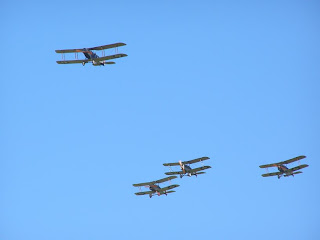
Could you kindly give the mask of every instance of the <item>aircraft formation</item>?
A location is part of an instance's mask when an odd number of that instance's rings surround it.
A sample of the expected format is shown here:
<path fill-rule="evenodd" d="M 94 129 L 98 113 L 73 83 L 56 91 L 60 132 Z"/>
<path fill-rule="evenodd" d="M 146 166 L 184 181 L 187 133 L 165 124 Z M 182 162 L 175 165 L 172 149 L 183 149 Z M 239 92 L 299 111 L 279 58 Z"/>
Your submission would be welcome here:
<path fill-rule="evenodd" d="M 117 48 L 127 44 L 119 42 L 111 44 L 88 48 L 73 49 L 55 50 L 56 53 L 62 54 L 62 61 L 55 61 L 59 64 L 71 64 L 82 63 L 83 67 L 87 62 L 92 62 L 92 66 L 103 66 L 111 64 L 115 64 L 115 62 L 108 60 L 125 57 L 128 55 L 122 53 L 118 53 Z M 178 178 L 172 175 L 179 175 L 181 179 L 184 176 L 190 176 L 188 177 L 204 174 L 204 170 L 211 168 L 211 166 L 204 166 L 196 168 L 191 168 L 190 165 L 191 164 L 211 159 L 208 156 L 199 158 L 187 161 L 180 161 L 172 163 L 165 163 L 162 165 L 170 167 L 170 172 L 166 172 L 165 174 L 170 176 L 157 180 L 143 183 L 133 184 L 134 187 L 141 187 L 143 186 L 149 188 L 149 191 L 142 191 L 134 193 L 137 195 L 149 195 L 150 198 L 155 195 L 159 196 L 164 195 L 175 192 L 175 191 L 170 189 L 179 187 L 181 185 L 174 184 L 161 188 L 159 184 Z M 303 172 L 298 170 L 308 167 L 306 163 L 289 169 L 286 165 L 300 160 L 305 158 L 305 156 L 299 156 L 294 158 L 280 162 L 262 165 L 258 166 L 261 168 L 277 167 L 278 172 L 274 172 L 270 173 L 262 174 L 262 177 L 277 176 L 279 180 L 282 176 L 286 177 L 291 176 L 302 173 Z M 65 60 L 65 53 L 75 53 L 75 60 Z M 112 55 L 105 55 L 105 49 L 113 49 L 115 47 L 116 53 Z M 171 166 L 180 166 L 180 171 L 172 171 Z M 78 59 L 78 53 L 83 53 L 86 59 Z M 94 51 L 102 51 L 102 55 L 101 57 Z"/>
<path fill-rule="evenodd" d="M 167 172 L 164 174 L 169 175 L 180 175 L 180 179 L 184 176 L 196 176 L 199 174 L 203 174 L 206 172 L 198 172 L 212 167 L 208 166 L 205 166 L 197 168 L 191 169 L 190 164 L 198 162 L 201 162 L 210 158 L 208 157 L 202 157 L 200 158 L 195 159 L 188 161 L 181 162 L 183 161 L 181 161 L 173 163 L 165 163 L 162 165 L 171 167 L 172 166 L 180 166 L 181 170 L 182 171 L 179 171 L 173 172 L 170 167 L 171 172 Z M 167 191 L 169 190 L 181 186 L 177 184 L 170 185 L 166 187 L 162 188 L 158 185 L 161 183 L 177 178 L 177 176 L 171 176 L 165 178 L 149 182 L 134 184 L 132 185 L 135 187 L 141 187 L 143 186 L 149 188 L 150 191 L 137 192 L 136 195 L 144 195 L 148 194 L 150 198 L 154 195 L 158 195 L 159 196 L 161 195 L 176 192 L 174 191 Z"/>
<path fill-rule="evenodd" d="M 190 165 L 191 164 L 204 161 L 210 159 L 208 156 L 199 158 L 187 161 L 180 161 L 172 163 L 164 163 L 163 166 L 169 166 L 171 171 L 164 174 L 169 175 L 180 175 L 180 179 L 184 176 L 196 176 L 202 174 L 204 174 L 203 170 L 211 168 L 211 166 L 204 166 L 196 168 L 191 168 Z M 291 176 L 302 173 L 301 171 L 297 171 L 308 166 L 307 164 L 303 164 L 289 169 L 286 165 L 305 158 L 305 156 L 299 156 L 285 161 L 258 166 L 261 168 L 277 167 L 279 171 L 265 174 L 262 174 L 263 177 L 278 176 L 278 180 L 282 176 L 286 177 Z M 163 188 L 160 187 L 159 184 L 177 178 L 176 176 L 171 176 L 165 178 L 149 182 L 133 184 L 134 187 L 140 187 L 144 186 L 149 188 L 149 191 L 145 191 L 134 193 L 137 195 L 144 195 L 148 194 L 150 198 L 155 195 L 168 195 L 166 194 L 176 192 L 169 189 L 175 188 L 181 186 L 177 184 L 170 185 Z M 181 171 L 172 171 L 170 166 L 180 166 Z"/>

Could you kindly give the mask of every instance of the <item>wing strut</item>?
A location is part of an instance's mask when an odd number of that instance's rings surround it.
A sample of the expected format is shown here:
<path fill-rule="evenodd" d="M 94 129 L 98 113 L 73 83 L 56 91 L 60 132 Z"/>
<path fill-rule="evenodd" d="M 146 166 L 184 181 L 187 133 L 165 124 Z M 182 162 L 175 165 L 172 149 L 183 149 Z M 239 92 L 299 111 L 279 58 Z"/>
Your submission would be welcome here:
<path fill-rule="evenodd" d="M 203 168 L 204 164 L 201 158 L 200 160 L 200 162 Z"/>

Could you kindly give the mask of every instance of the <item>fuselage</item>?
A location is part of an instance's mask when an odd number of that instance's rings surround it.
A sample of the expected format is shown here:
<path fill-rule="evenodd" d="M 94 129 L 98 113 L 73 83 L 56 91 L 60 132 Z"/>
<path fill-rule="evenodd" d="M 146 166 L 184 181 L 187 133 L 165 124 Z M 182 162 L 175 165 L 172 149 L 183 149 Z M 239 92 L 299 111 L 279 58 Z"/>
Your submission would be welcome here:
<path fill-rule="evenodd" d="M 149 189 L 155 193 L 158 193 L 159 196 L 161 192 L 161 187 L 159 185 L 153 184 L 154 185 L 150 185 L 149 188 Z"/>
<path fill-rule="evenodd" d="M 93 60 L 100 57 L 95 53 L 92 51 L 85 48 L 82 50 L 84 50 L 83 53 L 87 59 L 88 59 L 92 60 L 92 64 L 95 66 L 104 66 L 105 64 L 105 62 L 103 61 L 97 61 Z"/>
<path fill-rule="evenodd" d="M 282 164 L 278 165 L 277 166 L 278 170 L 283 174 L 286 176 L 294 175 L 293 174 L 293 170 L 292 172 L 289 168 Z"/>
<path fill-rule="evenodd" d="M 184 170 L 185 168 L 186 172 L 190 172 L 188 171 L 192 169 L 189 165 L 184 165 Z"/>
<path fill-rule="evenodd" d="M 190 176 L 193 174 L 189 171 L 193 169 L 188 165 L 184 164 L 180 161 L 179 162 L 179 163 L 181 169 L 183 173 L 184 174 L 188 174 Z"/>
<path fill-rule="evenodd" d="M 288 169 L 285 165 L 281 164 L 277 166 L 278 170 L 282 173 L 286 173 L 288 170 Z"/>

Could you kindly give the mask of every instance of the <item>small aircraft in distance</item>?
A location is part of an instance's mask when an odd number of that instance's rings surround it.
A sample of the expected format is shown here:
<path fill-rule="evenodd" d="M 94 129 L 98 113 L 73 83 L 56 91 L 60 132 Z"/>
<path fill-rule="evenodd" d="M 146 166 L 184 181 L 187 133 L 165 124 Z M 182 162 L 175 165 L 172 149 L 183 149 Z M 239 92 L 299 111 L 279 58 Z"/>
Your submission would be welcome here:
<path fill-rule="evenodd" d="M 262 174 L 263 177 L 276 176 L 277 174 L 279 180 L 281 176 L 287 177 L 289 176 L 293 176 L 293 178 L 295 174 L 299 174 L 303 172 L 299 171 L 296 171 L 309 166 L 307 164 L 303 164 L 292 168 L 288 168 L 288 167 L 284 165 L 303 159 L 304 158 L 306 158 L 306 156 L 299 156 L 288 160 L 276 163 L 268 164 L 259 166 L 260 168 L 277 167 L 279 171 L 279 172 L 268 173 L 266 174 Z"/>
<path fill-rule="evenodd" d="M 190 166 L 190 164 L 203 161 L 209 159 L 209 157 L 202 157 L 200 158 L 199 158 L 187 161 L 181 161 L 173 163 L 165 163 L 162 165 L 167 166 L 176 166 L 180 165 L 181 171 L 173 172 L 173 171 L 164 173 L 167 175 L 180 175 L 180 179 L 181 178 L 186 175 L 190 177 L 194 174 L 197 178 L 197 175 L 206 173 L 204 172 L 200 172 L 200 171 L 211 168 L 210 166 L 204 166 L 192 169 Z"/>
<path fill-rule="evenodd" d="M 118 53 L 111 55 L 105 56 L 104 50 L 106 49 L 115 48 L 126 45 L 125 43 L 115 43 L 113 44 L 112 44 L 100 46 L 89 48 L 75 49 L 55 50 L 56 53 L 61 53 L 62 55 L 62 61 L 55 61 L 59 64 L 67 64 L 82 63 L 83 67 L 86 63 L 91 62 L 95 66 L 103 66 L 106 64 L 115 64 L 115 62 L 109 61 L 105 61 L 107 60 L 124 57 L 128 56 L 126 54 Z M 65 60 L 65 56 L 63 55 L 66 53 L 75 53 L 75 56 L 76 60 Z M 99 57 L 93 50 L 103 50 L 103 56 Z M 79 52 L 84 54 L 84 55 L 86 59 L 78 59 L 78 54 Z"/>
<path fill-rule="evenodd" d="M 176 191 L 167 191 L 169 190 L 181 186 L 176 184 L 175 184 L 162 188 L 159 185 L 159 183 L 161 183 L 177 178 L 176 176 L 170 176 L 172 177 L 167 177 L 159 180 L 148 182 L 136 184 L 133 184 L 134 187 L 140 187 L 142 186 L 149 187 L 150 191 L 140 192 L 134 193 L 137 195 L 142 195 L 149 194 L 150 199 L 153 195 L 157 194 L 159 196 L 164 194 L 167 195 L 168 193 L 172 193 Z"/>

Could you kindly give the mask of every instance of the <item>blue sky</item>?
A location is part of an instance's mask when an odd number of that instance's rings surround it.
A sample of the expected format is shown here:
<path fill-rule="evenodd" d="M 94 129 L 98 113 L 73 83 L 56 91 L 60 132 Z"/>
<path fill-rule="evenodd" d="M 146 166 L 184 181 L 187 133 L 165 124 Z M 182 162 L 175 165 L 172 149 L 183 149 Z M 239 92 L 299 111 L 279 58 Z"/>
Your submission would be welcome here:
<path fill-rule="evenodd" d="M 48 3 L 33 1 L 2 1 L 1 8 L 2 45 L 0 92 L 0 145 L 0 238 L 6 240 L 139 239 L 319 239 L 320 207 L 319 181 L 320 131 L 319 84 L 320 70 L 319 50 L 320 6 L 318 1 L 196 1 L 134 1 L 58 1 Z M 180 185 L 176 193 L 150 199 L 146 196 L 135 196 L 136 189 L 131 184 L 162 178 L 167 170 L 162 163 L 195 158 L 208 155 L 211 159 L 206 163 L 213 167 L 200 177 L 177 179 L 171 182 Z M 122 41 L 128 45 L 118 51 L 129 56 L 115 61 L 115 65 L 100 67 L 76 65 L 59 65 L 54 61 L 62 59 L 54 50 L 59 49 L 91 47 Z M 307 155 L 306 159 L 300 162 L 311 165 L 302 174 L 292 178 L 262 178 L 259 165 L 285 160 L 299 155 Z"/>

